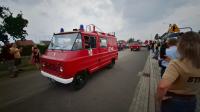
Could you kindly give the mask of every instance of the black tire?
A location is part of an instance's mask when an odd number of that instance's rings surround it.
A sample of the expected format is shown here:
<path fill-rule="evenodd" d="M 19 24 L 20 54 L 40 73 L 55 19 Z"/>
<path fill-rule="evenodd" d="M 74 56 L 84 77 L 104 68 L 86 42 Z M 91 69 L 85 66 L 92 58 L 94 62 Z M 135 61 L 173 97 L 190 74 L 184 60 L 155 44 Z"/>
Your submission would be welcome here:
<path fill-rule="evenodd" d="M 79 90 L 83 88 L 87 82 L 88 76 L 87 72 L 83 72 L 79 74 L 77 74 L 74 78 L 74 79 L 72 83 L 73 87 L 75 90 Z"/>
<path fill-rule="evenodd" d="M 113 68 L 114 64 L 115 66 L 115 61 L 114 58 L 108 66 L 109 69 Z"/>
<path fill-rule="evenodd" d="M 130 50 L 133 51 L 133 49 Z"/>
<path fill-rule="evenodd" d="M 58 86 L 64 85 L 63 84 L 52 79 L 48 78 L 51 83 L 52 84 Z"/>

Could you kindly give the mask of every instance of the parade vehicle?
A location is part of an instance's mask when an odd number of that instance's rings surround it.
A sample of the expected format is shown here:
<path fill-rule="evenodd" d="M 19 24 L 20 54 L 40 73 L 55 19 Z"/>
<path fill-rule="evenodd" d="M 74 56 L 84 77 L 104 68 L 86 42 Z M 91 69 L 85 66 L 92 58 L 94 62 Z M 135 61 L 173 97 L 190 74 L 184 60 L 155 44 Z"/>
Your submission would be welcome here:
<path fill-rule="evenodd" d="M 146 47 L 146 45 L 143 41 L 141 44 L 141 47 Z"/>
<path fill-rule="evenodd" d="M 126 47 L 125 43 L 121 41 L 117 41 L 118 51 L 124 50 Z"/>
<path fill-rule="evenodd" d="M 88 76 L 100 69 L 106 67 L 111 68 L 114 66 L 115 62 L 118 58 L 117 40 L 114 33 L 108 33 L 100 32 L 96 30 L 98 28 L 94 25 L 88 25 L 85 30 L 82 24 L 79 29 L 73 29 L 73 31 L 65 32 L 62 28 L 60 33 L 57 33 L 53 35 L 51 42 L 46 52 L 41 58 L 41 74 L 56 83 L 68 84 L 71 83 L 75 89 L 80 89 L 86 84 Z"/>
<path fill-rule="evenodd" d="M 118 40 L 117 43 L 119 52 L 120 51 L 126 49 L 126 45 L 127 45 L 126 41 L 122 40 Z"/>
<path fill-rule="evenodd" d="M 141 46 L 138 42 L 134 42 L 130 44 L 129 47 L 131 51 L 140 51 L 141 47 Z"/>
<path fill-rule="evenodd" d="M 122 43 L 117 42 L 118 51 L 120 51 L 124 49 Z"/>

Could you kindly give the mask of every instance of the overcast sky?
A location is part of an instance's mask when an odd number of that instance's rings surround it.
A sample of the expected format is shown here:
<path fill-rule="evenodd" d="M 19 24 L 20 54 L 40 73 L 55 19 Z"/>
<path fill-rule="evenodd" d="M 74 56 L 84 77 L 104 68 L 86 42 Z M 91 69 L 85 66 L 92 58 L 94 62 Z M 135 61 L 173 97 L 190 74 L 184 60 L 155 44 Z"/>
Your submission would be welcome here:
<path fill-rule="evenodd" d="M 16 14 L 22 11 L 24 18 L 28 19 L 29 23 L 27 29 L 28 34 L 28 38 L 31 38 L 35 41 L 44 40 L 50 39 L 53 33 L 59 32 L 62 26 L 66 31 L 70 31 L 74 28 L 78 28 L 80 24 L 88 25 L 89 24 L 94 24 L 100 28 L 105 32 L 116 32 L 117 38 L 120 39 L 126 40 L 131 37 L 143 40 L 147 39 L 151 39 L 157 33 L 162 34 L 167 31 L 169 23 L 176 23 L 180 27 L 184 27 L 188 26 L 192 27 L 194 31 L 200 31 L 200 0 L 0 0 L 0 5 L 2 5 L 10 8 L 10 10 Z"/>

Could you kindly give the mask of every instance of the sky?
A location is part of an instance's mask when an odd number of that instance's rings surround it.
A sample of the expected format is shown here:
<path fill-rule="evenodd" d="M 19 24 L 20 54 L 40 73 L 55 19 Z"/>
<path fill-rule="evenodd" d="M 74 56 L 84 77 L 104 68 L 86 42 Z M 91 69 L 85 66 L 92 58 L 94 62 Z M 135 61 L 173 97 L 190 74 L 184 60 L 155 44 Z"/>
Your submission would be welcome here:
<path fill-rule="evenodd" d="M 24 18 L 28 19 L 29 23 L 26 29 L 28 33 L 27 39 L 32 39 L 36 42 L 39 42 L 41 40 L 50 40 L 53 34 L 59 32 L 61 27 L 66 31 L 71 31 L 75 28 L 79 28 L 79 25 L 82 24 L 85 26 L 89 24 L 93 24 L 100 28 L 103 32 L 116 32 L 116 36 L 118 40 L 127 40 L 133 37 L 133 38 L 142 40 L 153 39 L 153 38 L 157 32 L 160 35 L 167 31 L 169 24 L 176 24 L 180 27 L 192 27 L 194 31 L 200 31 L 200 0 L 0 0 L 0 5 L 3 6 L 9 7 L 11 11 L 15 14 L 22 12 Z M 188 29 L 183 31 L 189 31 Z"/>

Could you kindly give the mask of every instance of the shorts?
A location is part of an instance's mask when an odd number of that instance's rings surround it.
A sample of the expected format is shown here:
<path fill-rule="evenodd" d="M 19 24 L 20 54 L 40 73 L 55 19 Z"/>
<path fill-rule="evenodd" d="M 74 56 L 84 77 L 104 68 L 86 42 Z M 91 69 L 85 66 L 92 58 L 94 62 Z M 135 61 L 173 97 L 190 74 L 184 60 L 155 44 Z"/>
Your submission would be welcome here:
<path fill-rule="evenodd" d="M 17 58 L 16 60 L 15 58 L 15 66 L 17 66 L 21 64 L 21 58 Z"/>

